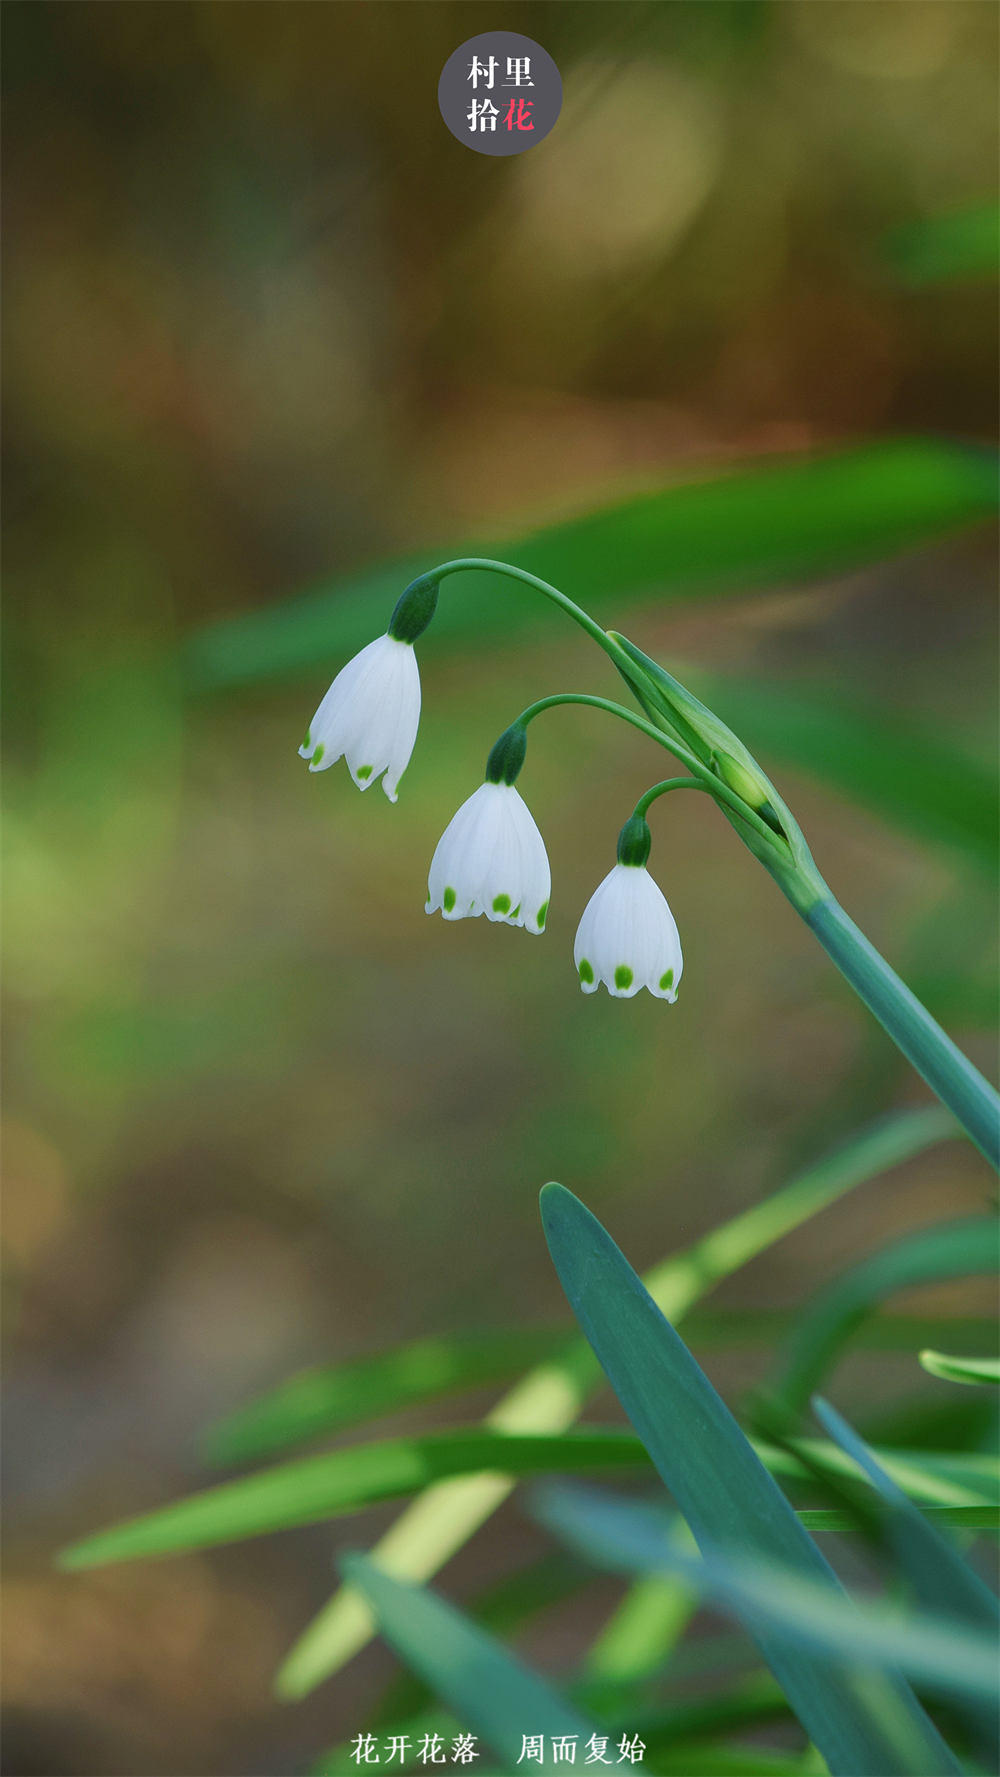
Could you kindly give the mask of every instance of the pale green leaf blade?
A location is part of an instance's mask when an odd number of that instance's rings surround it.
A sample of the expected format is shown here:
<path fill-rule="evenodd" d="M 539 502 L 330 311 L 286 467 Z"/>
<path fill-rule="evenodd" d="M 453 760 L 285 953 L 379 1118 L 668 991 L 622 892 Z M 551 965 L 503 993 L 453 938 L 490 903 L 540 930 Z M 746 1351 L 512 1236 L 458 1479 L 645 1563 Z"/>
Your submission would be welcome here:
<path fill-rule="evenodd" d="M 341 1558 L 341 1573 L 365 1595 L 376 1615 L 382 1635 L 402 1660 L 452 1708 L 460 1720 L 513 1766 L 523 1752 L 524 1733 L 551 1736 L 578 1736 L 581 1748 L 596 1730 L 592 1723 L 504 1647 L 449 1604 L 426 1589 L 403 1584 L 384 1573 L 367 1558 L 356 1554 Z"/>
<path fill-rule="evenodd" d="M 835 1576 L 726 1408 L 613 1241 L 584 1205 L 561 1186 L 547 1185 L 542 1194 L 542 1216 L 550 1252 L 569 1302 L 620 1400 L 703 1551 L 721 1543 L 731 1545 L 806 1578 L 837 1603 L 841 1595 Z M 883 1673 L 873 1697 L 871 1675 L 817 1656 L 765 1631 L 754 1638 L 804 1727 L 837 1773 L 912 1772 L 955 1771 L 954 1761 L 900 1676 Z M 912 1764 L 914 1743 L 920 1744 L 923 1765 Z"/>
<path fill-rule="evenodd" d="M 897 1241 L 851 1269 L 813 1299 L 791 1333 L 775 1380 L 760 1398 L 764 1416 L 770 1411 L 788 1416 L 801 1410 L 860 1321 L 882 1300 L 909 1286 L 971 1275 L 996 1273 L 999 1261 L 997 1224 L 991 1216 L 964 1218 L 922 1229 Z"/>
<path fill-rule="evenodd" d="M 372 568 L 276 606 L 213 624 L 189 638 L 183 664 L 188 685 L 199 689 L 266 681 L 318 664 L 331 669 L 384 631 L 397 597 L 409 580 L 439 563 L 469 554 L 504 560 L 559 585 L 605 623 L 627 599 L 669 600 L 730 587 L 740 589 L 830 573 L 887 556 L 987 518 L 997 510 L 996 459 L 984 449 L 932 440 L 899 439 L 814 457 L 798 457 L 749 467 L 700 483 L 670 487 L 528 535 L 487 543 L 454 543 Z M 455 575 L 442 598 L 428 639 L 464 641 L 531 622 L 541 602 L 521 588 L 483 574 Z"/>
<path fill-rule="evenodd" d="M 202 1454 L 216 1465 L 250 1462 L 320 1435 L 386 1416 L 410 1406 L 459 1391 L 508 1380 L 528 1366 L 554 1356 L 567 1342 L 566 1331 L 544 1329 L 422 1339 L 352 1363 L 319 1367 L 304 1371 L 210 1427 L 202 1437 Z"/>
<path fill-rule="evenodd" d="M 1000 1358 L 971 1358 L 950 1356 L 932 1349 L 925 1349 L 919 1352 L 919 1362 L 926 1371 L 941 1379 L 972 1385 L 1000 1384 Z"/>

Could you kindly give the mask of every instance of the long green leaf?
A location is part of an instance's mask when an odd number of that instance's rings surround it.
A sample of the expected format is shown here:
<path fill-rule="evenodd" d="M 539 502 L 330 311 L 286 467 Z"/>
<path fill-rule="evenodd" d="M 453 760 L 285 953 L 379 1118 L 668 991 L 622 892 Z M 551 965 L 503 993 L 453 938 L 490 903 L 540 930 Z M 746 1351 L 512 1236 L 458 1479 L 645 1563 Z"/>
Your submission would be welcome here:
<path fill-rule="evenodd" d="M 568 1300 L 620 1400 L 704 1552 L 724 1543 L 791 1572 L 839 1607 L 842 1595 L 834 1574 L 714 1390 L 617 1247 L 591 1213 L 565 1188 L 548 1184 L 542 1194 L 542 1217 L 549 1249 Z M 902 1678 L 889 1671 L 876 1684 L 871 1671 L 840 1664 L 790 1643 L 767 1626 L 750 1629 L 793 1709 L 835 1773 L 954 1772 L 958 1768 Z M 914 1764 L 916 1746 L 923 1762 Z"/>
<path fill-rule="evenodd" d="M 902 283 L 916 288 L 950 283 L 961 280 L 996 277 L 1000 267 L 1000 206 L 995 201 L 969 206 L 947 215 L 923 218 L 896 226 L 886 237 L 885 248 L 887 259 Z"/>
<path fill-rule="evenodd" d="M 536 1330 L 422 1339 L 349 1364 L 319 1367 L 303 1372 L 209 1428 L 201 1440 L 206 1459 L 219 1465 L 248 1462 L 312 1438 L 384 1416 L 410 1406 L 462 1390 L 508 1380 L 529 1365 L 556 1355 L 567 1342 L 566 1330 Z"/>
<path fill-rule="evenodd" d="M 959 1455 L 881 1448 L 876 1451 L 880 1463 L 893 1481 L 910 1497 L 923 1506 L 965 1508 L 996 1506 L 1000 1498 L 1000 1465 L 995 1454 L 963 1453 Z M 863 1473 L 851 1458 L 826 1439 L 793 1438 L 783 1448 L 753 1439 L 753 1447 L 770 1473 L 792 1481 L 808 1482 L 815 1473 L 827 1474 L 838 1481 L 863 1479 Z"/>
<path fill-rule="evenodd" d="M 950 1619 L 925 1615 L 904 1618 L 894 1609 L 870 1605 L 859 1607 L 840 1590 L 785 1564 L 729 1547 L 724 1552 L 707 1547 L 700 1562 L 676 1554 L 663 1534 L 662 1516 L 600 1493 L 564 1485 L 538 1490 L 535 1512 L 541 1522 L 596 1563 L 620 1572 L 676 1572 L 695 1584 L 703 1594 L 735 1609 L 759 1642 L 774 1635 L 789 1646 L 810 1648 L 830 1661 L 857 1659 L 890 1677 L 899 1666 L 921 1683 L 961 1698 L 998 1699 L 997 1638 L 958 1628 Z M 941 1765 L 915 1766 L 915 1777 Z M 930 1760 L 935 1752 L 929 1739 L 922 1752 Z M 881 1772 L 892 1767 L 872 1762 L 868 1770 Z M 833 1755 L 816 1739 L 834 1771 Z M 888 1691 L 883 1702 L 891 1712 L 893 1696 Z M 960 1768 L 953 1761 L 942 1768 L 955 1771 Z M 915 1730 L 920 1718 L 909 1714 Z"/>
<path fill-rule="evenodd" d="M 241 1539 L 349 1513 L 379 1501 L 415 1492 L 436 1479 L 492 1469 L 518 1474 L 624 1466 L 645 1466 L 647 1459 L 636 1439 L 617 1428 L 568 1432 L 560 1436 L 522 1436 L 480 1428 L 366 1444 L 279 1465 L 255 1475 L 215 1487 L 71 1545 L 59 1556 L 59 1566 L 71 1570 L 156 1554 L 169 1554 Z"/>
<path fill-rule="evenodd" d="M 593 1581 L 592 1567 L 563 1549 L 550 1549 L 527 1566 L 508 1575 L 476 1596 L 466 1607 L 467 1615 L 477 1624 L 503 1640 L 510 1640 L 540 1611 L 568 1598 Z M 389 1730 L 421 1713 L 431 1696 L 424 1682 L 411 1673 L 403 1672 L 386 1690 L 366 1725 L 372 1729 Z M 590 1713 L 590 1706 L 585 1697 L 575 1699 Z"/>
<path fill-rule="evenodd" d="M 990 1274 L 998 1270 L 998 1234 L 996 1220 L 986 1216 L 964 1218 L 922 1229 L 895 1242 L 845 1273 L 808 1305 L 789 1337 L 775 1380 L 760 1397 L 762 1416 L 766 1419 L 768 1411 L 789 1416 L 801 1410 L 853 1330 L 878 1302 L 905 1288 L 924 1283 L 977 1274 Z"/>
<path fill-rule="evenodd" d="M 939 1378 L 969 1385 L 1000 1384 L 1000 1358 L 971 1358 L 952 1356 L 930 1349 L 919 1351 L 919 1360 L 923 1368 L 931 1374 Z"/>
<path fill-rule="evenodd" d="M 352 1555 L 341 1558 L 341 1571 L 369 1600 L 382 1634 L 397 1654 L 452 1708 L 461 1721 L 513 1766 L 523 1754 L 525 1733 L 575 1738 L 583 1745 L 596 1727 L 496 1640 L 432 1592 L 393 1580 L 364 1556 Z"/>
<path fill-rule="evenodd" d="M 842 1450 L 859 1465 L 887 1508 L 882 1521 L 902 1571 L 911 1583 L 920 1604 L 939 1614 L 952 1616 L 974 1628 L 996 1631 L 1000 1623 L 1000 1608 L 997 1600 L 950 1543 L 941 1537 L 926 1515 L 917 1509 L 879 1463 L 873 1452 L 827 1401 L 815 1396 L 811 1406 L 826 1431 Z"/>
<path fill-rule="evenodd" d="M 368 1422 L 414 1405 L 508 1379 L 530 1363 L 557 1356 L 570 1340 L 564 1329 L 543 1329 L 421 1339 L 366 1358 L 304 1371 L 215 1424 L 201 1436 L 201 1453 L 207 1461 L 220 1465 L 251 1462 L 316 1437 Z M 792 1310 L 701 1311 L 686 1322 L 687 1342 L 695 1350 L 738 1344 L 771 1345 L 787 1334 L 795 1316 Z M 951 1335 L 981 1341 L 995 1335 L 994 1323 L 895 1316 L 873 1319 L 862 1328 L 858 1342 L 866 1348 L 909 1350 L 929 1336 Z"/>
<path fill-rule="evenodd" d="M 932 1106 L 886 1116 L 804 1171 L 783 1188 L 647 1273 L 646 1285 L 662 1310 L 676 1322 L 717 1283 L 848 1191 L 931 1146 L 961 1134 L 953 1118 L 939 1106 Z M 406 1510 L 377 1545 L 376 1554 L 391 1558 L 393 1571 L 412 1578 L 429 1578 L 459 1549 L 511 1491 L 514 1479 L 484 1475 L 449 1481 L 425 1493 Z M 510 1432 L 556 1432 L 573 1422 L 601 1375 L 587 1342 L 580 1340 L 565 1357 L 532 1371 L 489 1415 L 488 1422 Z M 352 1658 L 375 1632 L 371 1614 L 362 1598 L 345 1588 L 333 1596 L 298 1639 L 275 1679 L 278 1694 L 299 1699 Z M 976 1503 L 975 1495 L 946 1503 Z"/>
<path fill-rule="evenodd" d="M 902 439 L 815 457 L 796 457 L 732 472 L 713 480 L 663 489 L 523 537 L 421 552 L 323 586 L 306 596 L 209 626 L 190 638 L 183 660 L 187 683 L 197 689 L 266 681 L 316 664 L 327 670 L 383 632 L 398 594 L 410 580 L 443 560 L 470 553 L 502 560 L 559 583 L 605 620 L 627 599 L 652 598 L 658 603 L 695 593 L 815 577 L 888 556 L 988 517 L 997 509 L 996 461 L 988 451 L 932 440 Z M 504 632 L 533 618 L 538 602 L 504 582 L 477 575 L 451 583 L 430 632 L 434 642 Z"/>
<path fill-rule="evenodd" d="M 649 1457 L 641 1440 L 618 1428 L 589 1428 L 548 1435 L 506 1433 L 477 1426 L 436 1434 L 369 1443 L 274 1466 L 259 1473 L 209 1489 L 70 1545 L 59 1557 L 60 1567 L 70 1570 L 154 1555 L 174 1555 L 190 1549 L 225 1543 L 353 1513 L 383 1501 L 413 1493 L 435 1480 L 458 1483 L 464 1475 L 484 1471 L 512 1476 L 557 1472 L 590 1473 L 603 1468 L 648 1469 Z M 903 1487 L 937 1503 L 968 1506 L 990 1504 L 990 1495 L 940 1478 L 918 1454 L 901 1462 L 895 1452 L 879 1454 Z M 791 1453 L 761 1445 L 765 1466 L 794 1479 L 808 1478 L 808 1472 Z M 837 1447 L 816 1441 L 808 1445 L 811 1465 L 839 1472 Z"/>
<path fill-rule="evenodd" d="M 960 1626 L 990 1635 L 995 1648 L 1000 1628 L 1000 1608 L 996 1597 L 963 1559 L 953 1544 L 940 1534 L 880 1466 L 872 1451 L 830 1404 L 817 1396 L 812 1400 L 813 1411 L 831 1438 L 859 1465 L 883 1502 L 878 1527 L 895 1555 L 898 1567 L 909 1583 L 917 1601 L 932 1615 L 955 1620 Z M 999 1750 L 996 1708 L 984 1707 L 981 1699 L 964 1699 L 959 1705 L 978 1744 L 995 1767 Z"/>

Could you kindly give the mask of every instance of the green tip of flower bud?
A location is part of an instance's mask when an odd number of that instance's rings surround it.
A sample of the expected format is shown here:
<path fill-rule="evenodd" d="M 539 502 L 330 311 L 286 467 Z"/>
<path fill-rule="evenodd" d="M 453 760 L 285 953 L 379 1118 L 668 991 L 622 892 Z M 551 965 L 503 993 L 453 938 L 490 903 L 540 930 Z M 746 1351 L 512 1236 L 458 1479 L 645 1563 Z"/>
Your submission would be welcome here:
<path fill-rule="evenodd" d="M 425 574 L 415 579 L 403 592 L 394 608 L 388 629 L 389 636 L 398 641 L 412 644 L 426 629 L 434 615 L 439 591 L 439 581 L 433 574 Z"/>
<path fill-rule="evenodd" d="M 764 778 L 755 774 L 731 755 L 721 750 L 714 750 L 712 757 L 713 767 L 720 778 L 780 836 L 785 837 L 783 829 L 769 800 L 769 786 Z"/>
<path fill-rule="evenodd" d="M 526 754 L 527 735 L 526 727 L 516 722 L 504 732 L 493 746 L 488 758 L 485 776 L 487 783 L 513 785 L 519 773 Z"/>
<path fill-rule="evenodd" d="M 631 867 L 644 867 L 648 860 L 651 847 L 651 836 L 650 829 L 643 816 L 634 814 L 626 823 L 620 832 L 617 849 L 617 859 L 620 864 Z"/>

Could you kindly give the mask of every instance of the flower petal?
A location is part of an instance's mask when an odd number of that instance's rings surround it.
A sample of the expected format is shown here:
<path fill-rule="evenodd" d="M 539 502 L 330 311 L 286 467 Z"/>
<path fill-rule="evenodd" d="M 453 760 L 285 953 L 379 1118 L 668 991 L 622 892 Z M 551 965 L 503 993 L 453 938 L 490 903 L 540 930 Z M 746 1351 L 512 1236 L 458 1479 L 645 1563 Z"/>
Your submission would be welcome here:
<path fill-rule="evenodd" d="M 674 1002 L 683 964 L 677 927 L 664 896 L 645 868 L 617 864 L 592 895 L 580 922 L 574 947 L 574 959 L 584 992 L 594 992 L 602 980 L 613 997 L 631 998 L 645 986 L 656 996 Z"/>

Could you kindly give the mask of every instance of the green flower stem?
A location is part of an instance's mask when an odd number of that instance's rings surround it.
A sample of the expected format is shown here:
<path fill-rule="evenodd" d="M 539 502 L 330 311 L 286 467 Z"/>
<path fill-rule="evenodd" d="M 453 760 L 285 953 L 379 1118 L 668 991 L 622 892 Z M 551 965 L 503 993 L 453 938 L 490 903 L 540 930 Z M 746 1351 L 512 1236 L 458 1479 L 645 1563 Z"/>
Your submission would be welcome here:
<path fill-rule="evenodd" d="M 566 702 L 589 705 L 619 716 L 669 750 L 716 801 L 748 847 L 769 872 L 865 1004 L 940 1099 L 951 1109 L 986 1158 L 1000 1171 L 1000 1097 L 940 1027 L 838 905 L 816 867 L 801 832 L 778 795 L 761 774 L 769 799 L 790 836 L 783 839 L 734 791 L 689 749 L 677 728 L 700 734 L 718 732 L 723 748 L 745 753 L 737 738 L 653 662 L 600 627 L 581 608 L 554 587 L 522 569 L 484 558 L 462 558 L 431 571 L 437 579 L 462 570 L 489 570 L 523 582 L 542 592 L 577 622 L 608 655 L 654 720 L 648 720 L 604 699 L 580 694 L 552 696 L 529 707 L 518 720 L 525 724 L 543 710 Z M 691 780 L 674 780 L 647 793 L 649 800 L 665 789 Z M 670 714 L 662 707 L 666 695 Z"/>
<path fill-rule="evenodd" d="M 790 861 L 787 844 L 724 782 L 719 778 L 678 740 L 638 714 L 609 700 L 591 694 L 553 694 L 527 707 L 511 726 L 527 725 L 537 715 L 550 708 L 570 704 L 599 708 L 627 722 L 668 750 L 695 774 L 695 779 L 669 780 L 673 785 L 690 783 L 703 790 L 725 807 L 727 813 L 750 826 L 775 855 L 780 853 L 779 864 L 783 866 Z M 664 786 L 657 786 L 656 793 L 660 793 Z"/>
<path fill-rule="evenodd" d="M 625 652 L 583 609 L 556 588 L 527 571 L 502 562 L 486 558 L 460 558 L 431 569 L 425 577 L 440 580 L 449 574 L 461 571 L 490 571 L 522 582 L 541 592 L 555 603 L 577 622 L 616 664 L 634 669 Z"/>
<path fill-rule="evenodd" d="M 661 782 L 649 789 L 640 799 L 633 812 L 633 818 L 644 818 L 653 801 L 673 790 L 683 788 L 706 790 L 706 785 L 696 778 L 675 778 Z"/>
<path fill-rule="evenodd" d="M 830 895 L 802 914 L 804 919 L 838 968 L 934 1092 L 953 1112 L 985 1157 L 1000 1171 L 1000 1097 L 911 992 Z"/>

